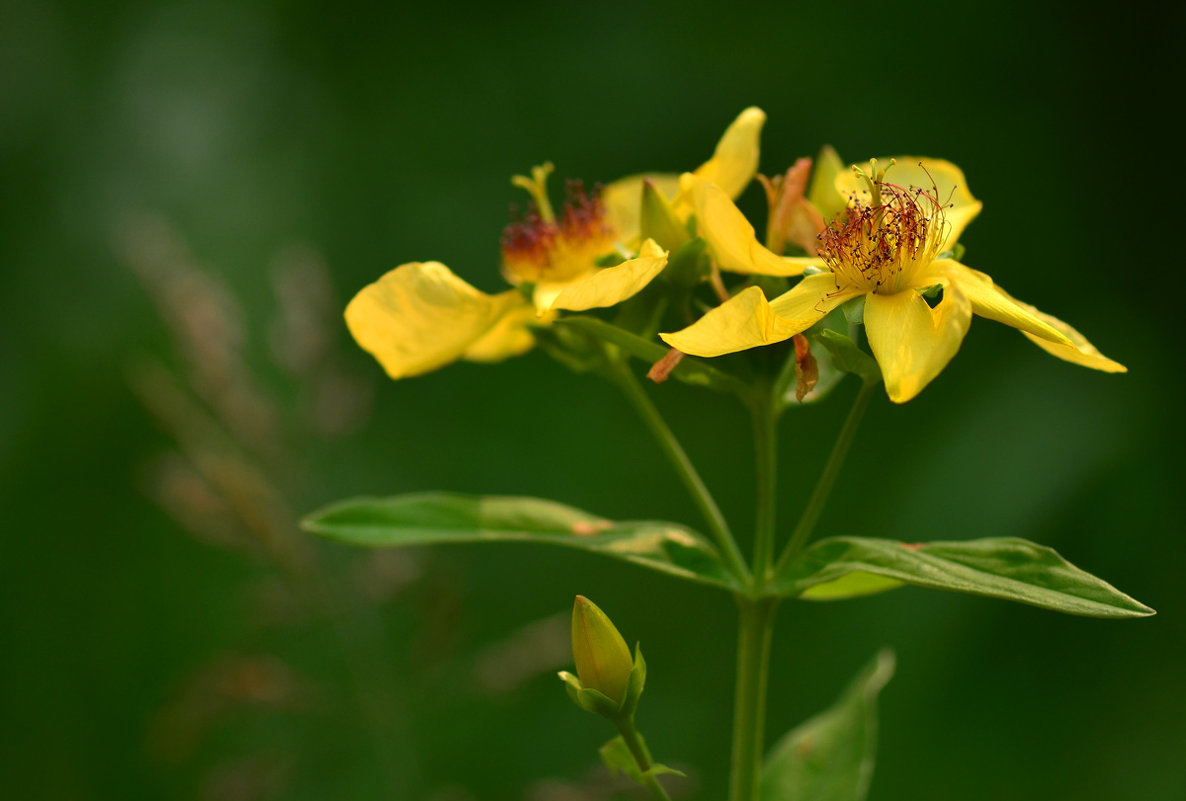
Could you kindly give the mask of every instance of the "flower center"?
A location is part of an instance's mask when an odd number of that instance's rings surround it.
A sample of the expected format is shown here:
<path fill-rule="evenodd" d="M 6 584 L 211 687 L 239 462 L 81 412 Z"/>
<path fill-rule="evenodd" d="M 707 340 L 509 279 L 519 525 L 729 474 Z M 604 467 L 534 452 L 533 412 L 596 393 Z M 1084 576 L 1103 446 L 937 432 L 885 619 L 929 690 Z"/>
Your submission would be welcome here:
<path fill-rule="evenodd" d="M 948 232 L 945 211 L 946 205 L 937 198 L 938 191 L 933 181 L 931 188 L 905 187 L 885 182 L 886 170 L 877 171 L 877 162 L 873 159 L 869 176 L 854 166 L 854 170 L 868 187 L 853 196 L 843 218 L 832 221 L 819 238 L 818 254 L 843 284 L 856 286 L 870 292 L 892 294 L 913 286 L 921 271 L 940 254 Z"/>
<path fill-rule="evenodd" d="M 531 177 L 515 176 L 511 183 L 528 191 L 532 197 L 532 202 L 526 214 L 506 227 L 502 235 L 502 263 L 505 274 L 510 282 L 567 282 L 593 270 L 598 257 L 614 250 L 614 231 L 607 218 L 598 185 L 588 192 L 581 181 L 571 180 L 566 183 L 566 199 L 558 219 L 547 196 L 546 181 L 553 168 L 550 163 L 533 168 Z"/>

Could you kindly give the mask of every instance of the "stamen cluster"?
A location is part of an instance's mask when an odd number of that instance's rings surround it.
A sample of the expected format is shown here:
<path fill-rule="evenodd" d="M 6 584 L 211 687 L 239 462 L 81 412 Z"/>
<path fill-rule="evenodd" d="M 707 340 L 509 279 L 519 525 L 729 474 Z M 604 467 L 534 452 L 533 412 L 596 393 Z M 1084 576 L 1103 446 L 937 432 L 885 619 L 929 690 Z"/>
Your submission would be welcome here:
<path fill-rule="evenodd" d="M 945 206 L 936 198 L 937 190 L 928 191 L 915 187 L 904 187 L 880 181 L 870 183 L 872 193 L 868 200 L 854 198 L 842 220 L 835 220 L 819 236 L 818 254 L 843 284 L 857 286 L 867 291 L 889 294 L 908 288 L 919 271 L 938 256 L 947 237 Z"/>
<path fill-rule="evenodd" d="M 501 242 L 504 268 L 516 279 L 526 281 L 565 281 L 591 269 L 595 259 L 613 249 L 613 229 L 607 219 L 599 184 L 588 192 L 580 180 L 569 180 L 566 184 L 566 197 L 559 220 L 546 218 L 535 201 L 522 218 L 513 222 L 504 229 Z"/>

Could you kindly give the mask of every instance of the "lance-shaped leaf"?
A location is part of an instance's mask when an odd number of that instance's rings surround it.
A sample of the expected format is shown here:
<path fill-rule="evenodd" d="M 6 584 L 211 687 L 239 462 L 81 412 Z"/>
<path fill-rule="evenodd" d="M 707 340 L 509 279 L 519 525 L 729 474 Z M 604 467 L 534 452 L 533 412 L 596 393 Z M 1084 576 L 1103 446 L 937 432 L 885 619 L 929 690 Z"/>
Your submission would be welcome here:
<path fill-rule="evenodd" d="M 894 655 L 888 650 L 880 653 L 858 676 L 835 705 L 792 730 L 773 746 L 766 760 L 760 782 L 760 801 L 863 801 L 866 796 L 874 765 L 877 735 L 877 695 L 893 675 Z"/>
<path fill-rule="evenodd" d="M 839 537 L 820 540 L 797 557 L 774 581 L 778 594 L 812 600 L 842 599 L 883 591 L 905 584 L 1011 600 L 1064 613 L 1101 618 L 1125 618 L 1151 616 L 1154 611 L 1096 577 L 1072 565 L 1052 549 L 1019 538 L 991 538 L 960 542 L 937 542 L 912 545 L 889 540 L 853 537 Z"/>
<path fill-rule="evenodd" d="M 470 496 L 448 493 L 422 493 L 383 498 L 364 497 L 338 502 L 307 517 L 302 524 L 306 531 L 350 544 L 374 547 L 393 547 L 447 543 L 515 541 L 560 545 L 613 557 L 685 579 L 734 590 L 739 588 L 720 560 L 713 545 L 696 532 L 676 523 L 652 521 L 611 521 L 553 501 L 526 497 Z"/>

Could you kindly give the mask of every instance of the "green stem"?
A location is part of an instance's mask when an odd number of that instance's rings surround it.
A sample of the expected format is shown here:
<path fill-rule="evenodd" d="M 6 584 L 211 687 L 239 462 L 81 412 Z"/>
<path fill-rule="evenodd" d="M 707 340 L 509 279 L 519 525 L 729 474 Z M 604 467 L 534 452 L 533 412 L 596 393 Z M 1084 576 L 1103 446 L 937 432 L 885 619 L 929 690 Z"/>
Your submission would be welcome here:
<path fill-rule="evenodd" d="M 729 801 L 757 801 L 764 744 L 766 699 L 770 650 L 777 599 L 767 598 L 752 600 L 740 598 L 739 633 Z"/>
<path fill-rule="evenodd" d="M 620 360 L 613 360 L 612 376 L 648 427 L 707 522 L 709 530 L 720 548 L 727 566 L 738 580 L 748 585 L 750 581 L 750 575 L 739 549 L 726 521 L 711 494 L 680 444 L 628 366 Z"/>
<path fill-rule="evenodd" d="M 756 513 L 753 568 L 753 590 L 755 595 L 759 595 L 765 586 L 773 557 L 777 500 L 777 402 L 769 388 L 761 387 L 757 395 L 752 410 L 756 463 Z"/>
<path fill-rule="evenodd" d="M 822 473 L 804 510 L 775 568 L 775 575 L 779 574 L 807 543 L 821 514 L 845 460 L 873 393 L 878 385 L 875 381 L 865 381 L 862 385 Z"/>
<path fill-rule="evenodd" d="M 634 724 L 633 718 L 617 721 L 617 728 L 640 771 L 644 774 L 652 768 L 653 760 Z M 665 801 L 669 801 L 669 797 L 655 775 L 644 776 L 642 784 L 649 789 L 656 798 Z"/>

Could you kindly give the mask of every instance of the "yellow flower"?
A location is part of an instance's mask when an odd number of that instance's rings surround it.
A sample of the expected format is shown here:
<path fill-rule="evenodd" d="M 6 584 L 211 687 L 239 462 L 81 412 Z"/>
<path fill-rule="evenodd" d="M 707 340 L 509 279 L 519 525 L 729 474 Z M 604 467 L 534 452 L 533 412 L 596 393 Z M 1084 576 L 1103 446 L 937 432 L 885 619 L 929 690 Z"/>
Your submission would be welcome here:
<path fill-rule="evenodd" d="M 671 175 L 632 176 L 590 193 L 578 183 L 569 183 L 567 200 L 557 216 L 548 199 L 545 184 L 552 165 L 534 168 L 531 177 L 517 176 L 511 181 L 531 193 L 534 203 L 525 218 L 505 229 L 502 244 L 502 271 L 510 283 L 531 285 L 531 303 L 516 289 L 490 296 L 476 289 L 438 262 L 415 262 L 402 265 L 361 290 L 346 308 L 346 322 L 356 341 L 379 361 L 392 379 L 420 375 L 459 359 L 492 362 L 520 354 L 532 347 L 531 326 L 548 324 L 555 310 L 581 310 L 611 306 L 638 293 L 663 270 L 669 253 L 650 239 L 637 245 L 643 184 L 647 178 L 686 218 L 691 208 L 678 190 L 679 180 Z M 711 158 L 696 170 L 696 174 L 725 188 L 733 197 L 740 193 L 755 174 L 758 158 L 758 137 L 766 115 L 757 108 L 749 108 L 729 126 Z M 606 268 L 598 267 L 599 258 L 616 253 L 633 257 Z"/>
<path fill-rule="evenodd" d="M 649 239 L 642 243 L 637 256 L 605 268 L 597 266 L 599 258 L 624 251 L 598 190 L 588 193 L 580 182 L 570 181 L 567 186 L 567 198 L 558 217 L 547 195 L 546 181 L 553 168 L 550 163 L 534 168 L 531 177 L 515 176 L 512 181 L 532 194 L 532 207 L 524 219 L 507 227 L 502 236 L 502 264 L 504 277 L 512 284 L 532 284 L 532 301 L 540 314 L 556 308 L 577 311 L 611 306 L 636 294 L 658 275 L 666 264 L 668 252 Z"/>
<path fill-rule="evenodd" d="M 532 299 L 538 310 L 580 310 L 611 306 L 641 291 L 665 266 L 668 253 L 649 238 L 638 247 L 638 256 L 606 268 L 598 268 L 597 259 L 610 253 L 633 254 L 640 236 L 644 184 L 649 183 L 679 222 L 684 223 L 694 210 L 690 189 L 676 175 L 659 173 L 628 176 L 589 194 L 579 182 L 568 182 L 566 202 L 559 215 L 552 209 L 545 185 L 553 165 L 545 164 L 534 168 L 531 176 L 515 176 L 513 183 L 531 193 L 533 205 L 524 219 L 508 227 L 503 234 L 503 273 L 509 282 L 534 284 Z M 751 106 L 742 112 L 725 131 L 711 158 L 690 174 L 716 187 L 729 198 L 738 196 L 755 176 L 759 157 L 759 136 L 766 117 L 760 109 Z"/>
<path fill-rule="evenodd" d="M 796 260 L 819 268 L 788 292 L 768 302 L 759 287 L 749 287 L 684 330 L 660 336 L 673 347 L 690 354 L 709 357 L 782 341 L 802 332 L 846 301 L 864 297 L 864 324 L 871 349 L 880 365 L 890 399 L 899 403 L 912 399 L 938 374 L 957 351 L 974 314 L 1014 326 L 1048 352 L 1067 361 L 1108 372 L 1123 372 L 1127 368 L 1103 356 L 1076 329 L 1015 299 L 995 285 L 989 277 L 946 256 L 966 225 L 978 214 L 981 204 L 968 191 L 961 170 L 946 161 L 914 158 L 912 166 L 894 172 L 903 183 L 889 183 L 873 161 L 871 174 L 839 175 L 835 189 L 849 198 L 848 210 L 822 234 L 817 259 Z M 776 267 L 734 205 L 718 202 L 711 216 L 699 217 L 700 230 L 716 252 Z M 940 300 L 932 306 L 926 297 L 937 292 Z"/>

